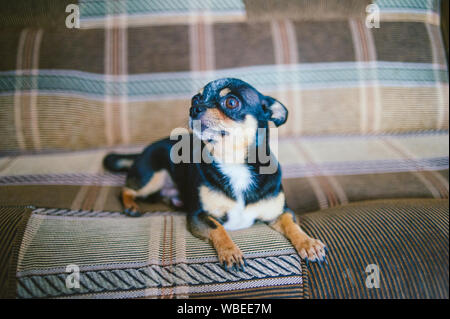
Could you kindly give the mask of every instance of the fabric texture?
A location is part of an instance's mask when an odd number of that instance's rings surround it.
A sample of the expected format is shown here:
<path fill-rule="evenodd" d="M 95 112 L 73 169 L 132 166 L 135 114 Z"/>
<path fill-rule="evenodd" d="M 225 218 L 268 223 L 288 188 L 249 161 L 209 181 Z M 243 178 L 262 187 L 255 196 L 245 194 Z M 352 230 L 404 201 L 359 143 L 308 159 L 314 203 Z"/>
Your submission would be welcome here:
<path fill-rule="evenodd" d="M 35 209 L 30 218 L 18 253 L 17 280 L 17 297 L 22 298 L 57 298 L 66 297 L 97 298 L 220 298 L 228 297 L 291 298 L 448 298 L 448 200 L 392 200 L 358 203 L 300 216 L 300 223 L 311 235 L 321 237 L 329 246 L 328 263 L 321 267 L 317 264 L 304 265 L 286 238 L 264 224 L 257 224 L 246 230 L 231 232 L 232 238 L 244 252 L 248 265 L 244 271 L 224 271 L 219 264 L 212 246 L 192 236 L 186 229 L 185 215 L 176 213 L 148 213 L 140 218 L 130 218 L 116 212 L 87 212 L 52 209 Z M 69 265 L 76 265 L 80 271 L 80 288 L 70 288 L 66 286 Z M 376 265 L 379 269 L 379 288 L 367 286 L 367 265 Z"/>
<path fill-rule="evenodd" d="M 29 207 L 12 206 L 10 207 L 0 207 L 0 298 L 15 298 L 16 296 L 17 285 L 16 280 L 16 272 L 18 260 L 18 255 L 19 249 L 25 230 L 27 223 L 32 211 Z"/>
<path fill-rule="evenodd" d="M 386 198 L 448 198 L 449 191 L 448 174 L 448 133 L 444 132 L 364 136 L 330 136 L 295 138 L 280 138 L 277 149 L 283 177 L 283 185 L 289 207 L 299 213 L 303 213 L 363 200 Z M 48 207 L 90 210 L 121 210 L 122 205 L 119 199 L 120 190 L 125 182 L 125 174 L 113 174 L 105 171 L 102 165 L 103 158 L 111 149 L 33 155 L 9 156 L 0 159 L 0 201 L 6 205 L 32 205 Z M 163 204 L 149 204 L 143 203 L 142 210 L 172 210 Z M 140 152 L 140 147 L 122 147 L 114 150 L 125 152 Z"/>
<path fill-rule="evenodd" d="M 373 2 L 370 0 L 319 0 L 244 0 L 246 10 L 248 19 L 252 22 L 263 21 L 271 21 L 275 19 L 282 19 L 305 20 L 309 21 L 314 20 L 345 20 L 349 18 L 365 18 L 366 14 L 366 7 Z"/>
<path fill-rule="evenodd" d="M 325 299 L 357 298 L 362 299 L 374 298 L 405 299 L 449 299 L 449 243 L 448 239 L 449 223 L 449 215 L 448 200 L 411 200 L 374 201 L 347 205 L 300 217 L 300 222 L 307 233 L 322 239 L 329 244 L 328 265 L 321 268 L 314 266 L 309 268 L 310 297 Z M 369 275 L 373 273 L 373 264 L 378 268 L 379 280 L 378 288 L 367 286 Z"/>
<path fill-rule="evenodd" d="M 449 86 L 439 0 L 387 0 L 361 1 L 308 0 L 294 1 L 213 0 L 205 1 L 90 0 L 70 1 L 9 1 L 0 20 L 0 67 L 0 293 L 2 297 L 35 298 L 363 298 L 448 298 Z M 142 203 L 143 218 L 126 218 L 118 196 L 126 175 L 106 173 L 101 162 L 108 151 L 137 152 L 155 140 L 168 136 L 174 128 L 186 128 L 191 96 L 211 80 L 221 77 L 241 78 L 265 94 L 275 97 L 289 109 L 289 120 L 279 128 L 276 152 L 283 171 L 283 186 L 289 207 L 293 209 L 306 232 L 330 246 L 328 265 L 304 264 L 286 239 L 263 223 L 231 234 L 246 256 L 249 266 L 244 272 L 225 272 L 220 266 L 213 248 L 187 232 L 185 215 L 162 203 Z M 66 27 L 66 5 L 76 2 L 80 10 L 80 29 Z M 69 289 L 66 285 L 68 265 L 80 267 L 80 289 Z M 367 265 L 376 265 L 380 271 L 380 288 L 367 288 Z M 370 14 L 380 18 L 380 27 L 368 28 L 366 22 Z"/>
<path fill-rule="evenodd" d="M 289 10 L 290 15 L 268 21 L 252 21 L 251 16 L 262 16 L 253 2 L 245 3 L 240 0 L 220 1 L 107 1 L 80 1 L 80 29 L 68 29 L 62 19 L 54 16 L 57 10 L 39 10 L 33 6 L 27 8 L 36 18 L 27 27 L 17 18 L 5 19 L 0 38 L 1 45 L 10 49 L 0 52 L 0 150 L 21 152 L 63 149 L 79 149 L 128 144 L 149 143 L 170 134 L 175 127 L 186 127 L 190 97 L 209 81 L 220 77 L 231 76 L 246 80 L 267 95 L 272 95 L 286 105 L 290 112 L 289 122 L 280 128 L 280 136 L 297 136 L 325 134 L 406 132 L 416 130 L 448 130 L 448 72 L 440 26 L 439 1 L 391 1 L 379 0 L 374 2 L 379 10 L 380 28 L 366 28 L 366 10 L 359 18 L 352 13 L 362 10 L 367 1 L 333 1 L 329 2 L 303 1 L 298 2 L 316 12 L 313 21 L 303 19 L 307 11 Z M 291 1 L 285 0 L 286 6 L 277 5 L 272 11 L 282 17 Z M 18 4 L 11 4 L 7 12 L 12 18 L 22 7 Z M 328 19 L 329 11 L 340 12 L 340 18 Z M 43 23 L 46 19 L 62 23 Z M 69 14 L 59 10 L 63 18 Z M 265 1 L 268 6 L 276 2 Z"/>
<path fill-rule="evenodd" d="M 305 298 L 302 263 L 287 239 L 267 226 L 260 224 L 246 230 L 232 232 L 231 236 L 244 253 L 248 264 L 245 271 L 226 271 L 219 263 L 212 245 L 196 238 L 187 230 L 185 214 L 149 212 L 140 218 L 130 218 L 116 212 L 83 213 L 79 211 L 48 209 L 35 209 L 29 221 L 20 250 L 17 271 L 17 297 L 22 298 L 70 297 L 115 298 L 125 298 L 148 297 L 152 298 L 239 297 L 278 297 Z M 80 289 L 71 289 L 66 287 L 67 265 L 77 265 L 80 270 Z"/>

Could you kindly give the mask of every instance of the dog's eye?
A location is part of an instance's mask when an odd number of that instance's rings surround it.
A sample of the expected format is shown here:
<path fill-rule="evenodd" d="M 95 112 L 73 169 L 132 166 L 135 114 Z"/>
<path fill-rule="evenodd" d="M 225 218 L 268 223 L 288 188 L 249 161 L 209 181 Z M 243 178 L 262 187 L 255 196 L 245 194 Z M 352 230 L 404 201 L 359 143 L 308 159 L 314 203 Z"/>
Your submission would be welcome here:
<path fill-rule="evenodd" d="M 239 106 L 239 100 L 236 98 L 231 96 L 227 98 L 225 102 L 225 106 L 230 109 L 233 109 Z"/>

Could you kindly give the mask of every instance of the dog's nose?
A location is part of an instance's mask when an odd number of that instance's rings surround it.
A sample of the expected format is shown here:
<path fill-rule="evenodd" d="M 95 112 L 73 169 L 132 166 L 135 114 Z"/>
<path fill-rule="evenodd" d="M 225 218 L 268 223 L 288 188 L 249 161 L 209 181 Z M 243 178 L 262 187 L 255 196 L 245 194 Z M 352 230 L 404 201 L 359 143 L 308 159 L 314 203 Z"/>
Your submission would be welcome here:
<path fill-rule="evenodd" d="M 193 119 L 195 119 L 199 117 L 202 113 L 206 111 L 206 107 L 202 105 L 195 105 L 190 108 L 190 117 Z"/>

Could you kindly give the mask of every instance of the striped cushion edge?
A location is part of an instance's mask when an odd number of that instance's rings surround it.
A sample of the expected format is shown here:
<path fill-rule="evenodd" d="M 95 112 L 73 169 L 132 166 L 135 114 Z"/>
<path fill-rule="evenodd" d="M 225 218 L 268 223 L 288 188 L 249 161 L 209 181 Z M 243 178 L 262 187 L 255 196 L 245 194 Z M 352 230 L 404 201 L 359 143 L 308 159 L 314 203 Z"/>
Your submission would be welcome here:
<path fill-rule="evenodd" d="M 14 298 L 16 295 L 16 271 L 18 258 L 18 254 L 21 242 L 27 223 L 32 211 L 30 208 L 22 206 L 18 206 L 16 207 L 0 207 L 0 298 Z"/>

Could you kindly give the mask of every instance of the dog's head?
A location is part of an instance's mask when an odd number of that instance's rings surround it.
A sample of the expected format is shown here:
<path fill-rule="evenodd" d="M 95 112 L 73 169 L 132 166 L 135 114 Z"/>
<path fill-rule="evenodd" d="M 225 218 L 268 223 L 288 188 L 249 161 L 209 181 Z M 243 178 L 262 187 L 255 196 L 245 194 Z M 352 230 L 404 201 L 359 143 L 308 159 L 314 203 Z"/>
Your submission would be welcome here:
<path fill-rule="evenodd" d="M 262 94 L 250 85 L 242 80 L 231 78 L 223 78 L 211 82 L 201 89 L 192 99 L 190 113 L 189 124 L 195 135 L 204 141 L 215 157 L 233 158 L 239 162 L 243 161 L 248 155 L 247 151 L 249 146 L 254 144 L 263 134 L 257 134 L 259 128 L 267 129 L 269 120 L 277 126 L 284 124 L 287 119 L 288 111 L 280 102 L 273 98 Z"/>
<path fill-rule="evenodd" d="M 276 126 L 280 126 L 286 122 L 288 113 L 287 109 L 278 101 L 271 97 L 263 95 L 250 85 L 242 80 L 231 78 L 223 78 L 211 82 L 201 89 L 199 93 L 193 96 L 191 103 L 189 124 L 193 132 L 203 140 L 208 141 L 217 141 L 224 137 L 232 135 L 236 132 L 244 130 L 244 134 L 255 135 L 257 128 L 268 128 L 268 121 L 272 121 Z"/>

